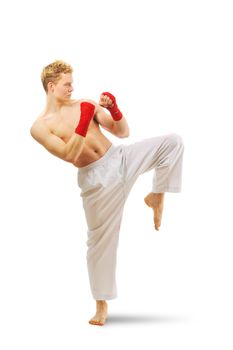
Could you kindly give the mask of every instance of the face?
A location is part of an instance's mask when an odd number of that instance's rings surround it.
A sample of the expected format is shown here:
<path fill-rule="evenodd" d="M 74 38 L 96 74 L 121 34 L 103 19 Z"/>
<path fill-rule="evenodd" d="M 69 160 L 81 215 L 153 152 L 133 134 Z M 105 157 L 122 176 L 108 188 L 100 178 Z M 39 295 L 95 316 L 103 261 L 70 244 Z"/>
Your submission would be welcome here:
<path fill-rule="evenodd" d="M 65 101 L 66 100 L 70 100 L 71 98 L 72 91 L 74 90 L 72 85 L 73 83 L 72 73 L 63 73 L 62 72 L 61 77 L 57 83 L 56 84 L 52 83 L 52 82 L 48 84 L 50 90 L 54 96 L 55 97 L 59 100 Z"/>

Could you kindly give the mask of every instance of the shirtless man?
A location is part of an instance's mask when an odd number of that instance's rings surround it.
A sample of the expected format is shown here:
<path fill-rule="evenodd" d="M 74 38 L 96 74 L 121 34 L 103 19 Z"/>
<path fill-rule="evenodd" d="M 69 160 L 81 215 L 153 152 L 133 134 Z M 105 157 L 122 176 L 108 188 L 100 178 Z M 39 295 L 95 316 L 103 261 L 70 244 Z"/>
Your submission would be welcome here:
<path fill-rule="evenodd" d="M 180 192 L 181 184 L 181 173 L 183 146 L 181 138 L 175 134 L 168 135 L 147 139 L 129 146 L 115 146 L 101 132 L 100 126 L 121 139 L 129 136 L 129 127 L 125 118 L 119 109 L 114 96 L 110 93 L 101 93 L 99 103 L 86 99 L 74 100 L 70 98 L 73 91 L 72 67 L 63 61 L 57 60 L 45 67 L 42 72 L 41 79 L 47 98 L 45 109 L 35 121 L 30 130 L 32 137 L 54 155 L 78 168 L 78 184 L 82 191 L 80 195 L 82 199 L 88 227 L 87 260 L 90 284 L 93 296 L 96 301 L 96 314 L 88 323 L 96 325 L 104 325 L 107 315 L 107 300 L 114 299 L 117 295 L 115 279 L 117 245 L 124 204 L 129 193 L 138 176 L 147 171 L 154 169 L 154 173 L 152 191 L 144 199 L 145 203 L 153 209 L 155 230 L 159 230 L 163 210 L 164 192 Z"/>

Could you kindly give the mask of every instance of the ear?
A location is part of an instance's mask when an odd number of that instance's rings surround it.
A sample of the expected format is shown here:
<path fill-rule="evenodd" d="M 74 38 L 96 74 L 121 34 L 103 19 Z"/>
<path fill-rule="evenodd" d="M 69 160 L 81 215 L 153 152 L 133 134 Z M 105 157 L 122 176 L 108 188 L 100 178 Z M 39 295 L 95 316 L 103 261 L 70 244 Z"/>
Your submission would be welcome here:
<path fill-rule="evenodd" d="M 48 91 L 52 91 L 53 92 L 54 83 L 50 81 L 50 83 L 49 81 L 47 85 Z"/>

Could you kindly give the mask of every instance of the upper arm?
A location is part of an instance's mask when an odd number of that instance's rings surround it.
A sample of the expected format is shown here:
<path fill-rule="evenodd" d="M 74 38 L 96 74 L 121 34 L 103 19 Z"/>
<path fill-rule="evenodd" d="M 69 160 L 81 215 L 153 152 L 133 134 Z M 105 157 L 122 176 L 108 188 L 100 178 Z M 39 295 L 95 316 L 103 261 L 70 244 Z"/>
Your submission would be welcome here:
<path fill-rule="evenodd" d="M 58 157 L 64 160 L 65 160 L 65 142 L 60 139 L 60 138 L 53 134 L 52 133 L 46 124 L 42 122 L 37 122 L 31 127 L 30 132 L 33 138 L 38 142 L 44 146 L 49 152 Z"/>

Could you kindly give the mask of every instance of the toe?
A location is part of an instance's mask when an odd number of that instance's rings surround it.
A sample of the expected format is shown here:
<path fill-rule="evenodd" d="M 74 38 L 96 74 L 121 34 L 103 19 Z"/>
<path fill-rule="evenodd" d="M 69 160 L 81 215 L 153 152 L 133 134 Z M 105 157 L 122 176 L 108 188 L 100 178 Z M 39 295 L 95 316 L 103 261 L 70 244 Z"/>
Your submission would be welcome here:
<path fill-rule="evenodd" d="M 90 320 L 89 323 L 90 324 L 94 325 L 103 326 L 104 324 L 105 323 L 100 321 L 94 320 Z"/>

